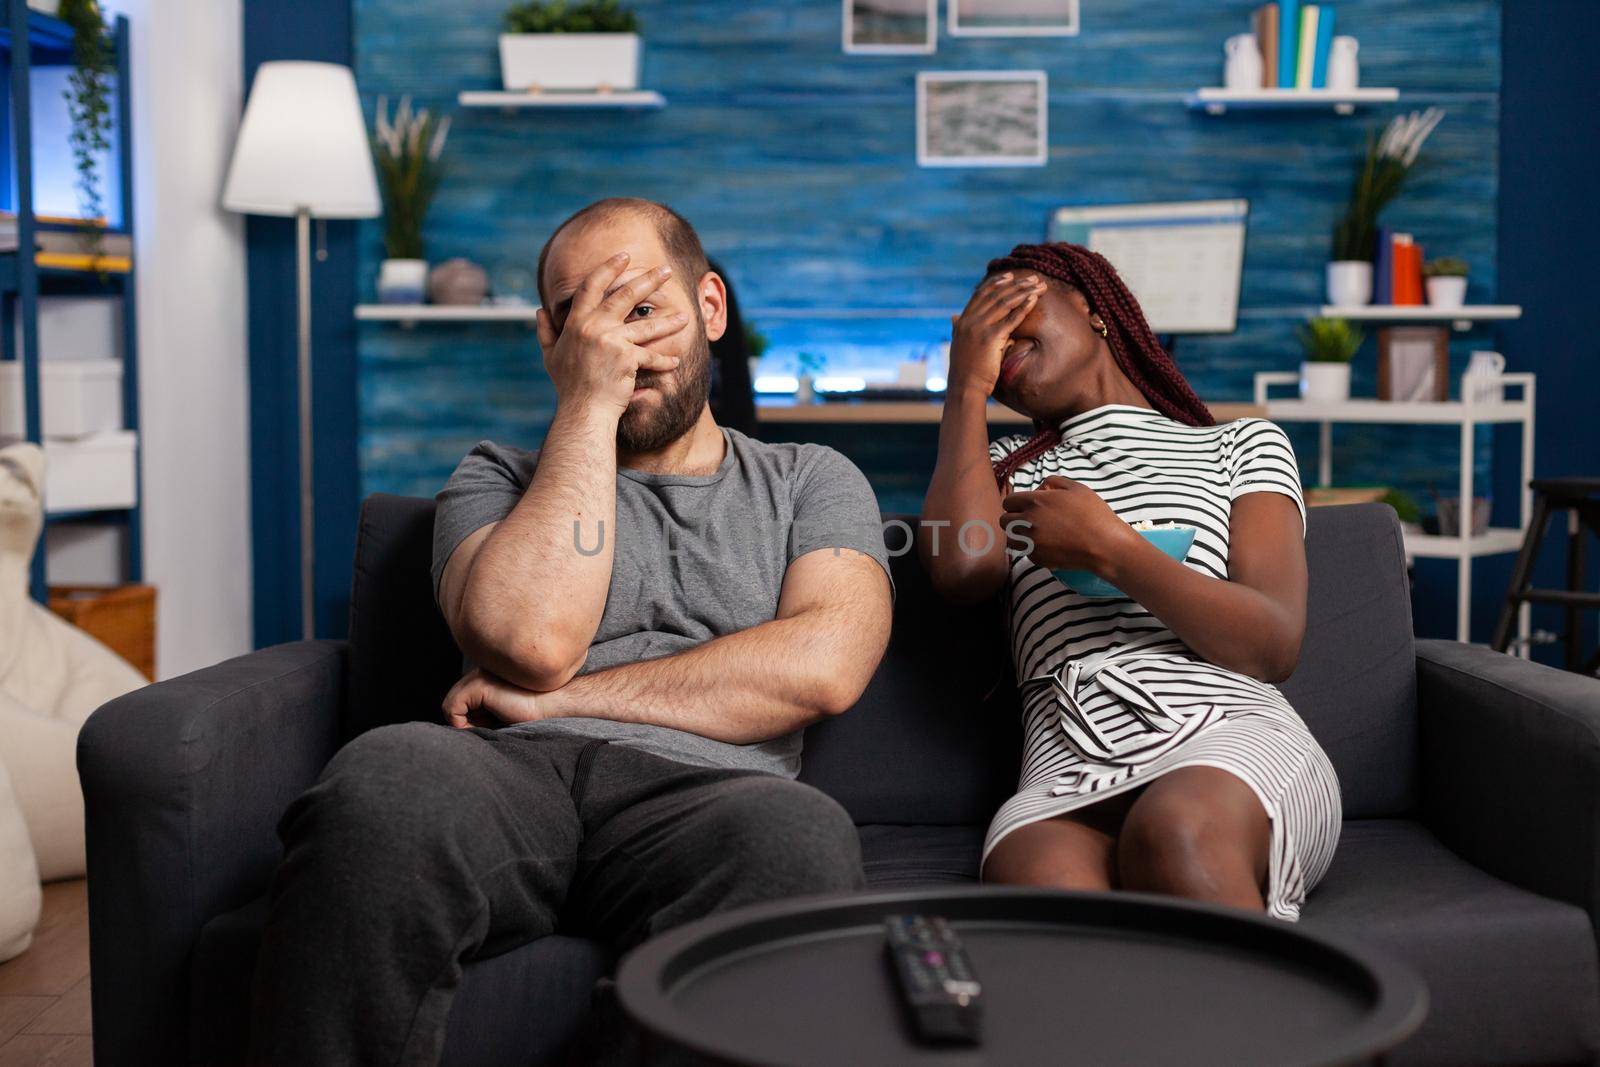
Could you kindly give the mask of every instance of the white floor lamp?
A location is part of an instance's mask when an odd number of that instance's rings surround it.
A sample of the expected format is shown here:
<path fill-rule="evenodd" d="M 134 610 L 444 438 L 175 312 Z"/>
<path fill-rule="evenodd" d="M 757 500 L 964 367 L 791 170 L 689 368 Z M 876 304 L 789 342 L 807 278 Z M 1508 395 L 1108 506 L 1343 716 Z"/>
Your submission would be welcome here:
<path fill-rule="evenodd" d="M 303 637 L 314 637 L 314 534 L 312 436 L 310 261 L 310 218 L 371 218 L 381 211 L 366 128 L 352 71 L 338 64 L 288 61 L 263 63 L 257 71 L 236 143 L 222 201 L 225 208 L 239 213 L 295 217 L 297 233 L 298 389 L 301 513 L 301 604 Z"/>

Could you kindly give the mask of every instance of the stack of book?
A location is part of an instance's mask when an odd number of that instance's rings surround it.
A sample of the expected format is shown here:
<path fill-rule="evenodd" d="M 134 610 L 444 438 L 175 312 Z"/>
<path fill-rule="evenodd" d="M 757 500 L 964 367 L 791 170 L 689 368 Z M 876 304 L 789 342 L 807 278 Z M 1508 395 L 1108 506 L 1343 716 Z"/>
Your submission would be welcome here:
<path fill-rule="evenodd" d="M 131 270 L 132 243 L 130 234 L 105 230 L 97 234 L 94 241 L 89 241 L 84 220 L 49 216 L 38 216 L 39 227 L 35 229 L 35 259 L 38 266 L 57 269 L 125 273 Z M 19 242 L 17 217 L 11 212 L 0 212 L 0 252 L 15 252 Z M 89 224 L 103 229 L 103 220 Z"/>
<path fill-rule="evenodd" d="M 1380 226 L 1374 259 L 1372 304 L 1415 306 L 1424 304 L 1423 250 L 1410 233 L 1398 233 Z"/>
<path fill-rule="evenodd" d="M 1304 89 L 1321 89 L 1326 87 L 1326 74 L 1334 27 L 1334 8 L 1326 4 L 1303 4 L 1295 0 L 1274 0 L 1257 8 L 1252 17 L 1254 32 L 1263 56 L 1263 88 Z"/>

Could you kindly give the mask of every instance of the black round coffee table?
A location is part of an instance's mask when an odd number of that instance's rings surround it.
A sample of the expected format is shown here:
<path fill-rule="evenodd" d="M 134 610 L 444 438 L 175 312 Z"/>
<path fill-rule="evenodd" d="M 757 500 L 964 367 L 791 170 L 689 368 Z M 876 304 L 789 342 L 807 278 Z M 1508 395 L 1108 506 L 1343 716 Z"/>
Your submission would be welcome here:
<path fill-rule="evenodd" d="M 782 1067 L 901 1063 L 1119 1065 L 1147 1064 L 1309 1067 L 1373 1062 L 1417 1029 L 1426 1013 L 1427 993 L 1420 977 L 1400 963 L 1297 926 L 1232 910 L 1141 894 L 1103 894 L 974 887 L 813 897 L 740 909 L 685 925 L 641 945 L 621 962 L 617 989 L 625 1009 L 650 1035 L 715 1062 Z M 962 938 L 984 990 L 984 1042 L 976 1047 L 924 1046 L 914 1040 L 886 960 L 881 922 L 886 915 L 911 912 L 943 915 Z"/>

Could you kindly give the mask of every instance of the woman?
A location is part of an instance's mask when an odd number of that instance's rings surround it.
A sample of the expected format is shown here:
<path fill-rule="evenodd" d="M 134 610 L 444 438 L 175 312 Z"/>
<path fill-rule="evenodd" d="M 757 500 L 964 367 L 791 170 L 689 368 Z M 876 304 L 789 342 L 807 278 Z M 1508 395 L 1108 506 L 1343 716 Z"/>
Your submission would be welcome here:
<path fill-rule="evenodd" d="M 925 503 L 918 547 L 936 588 L 952 599 L 975 602 L 1006 588 L 1012 650 L 1024 708 L 1024 756 L 1019 792 L 1000 808 L 987 835 L 982 872 L 985 881 L 1084 889 L 1138 889 L 1240 906 L 1291 921 L 1330 862 L 1340 827 L 1339 783 L 1323 752 L 1276 686 L 1295 666 L 1305 624 L 1304 508 L 1292 448 L 1278 426 L 1256 418 L 1218 425 L 1156 341 L 1135 300 L 1105 258 L 1078 245 L 1022 245 L 994 263 L 955 324 L 937 464 Z M 1146 521 L 1194 526 L 1197 538 L 1182 564 L 1159 552 L 1129 524 Z M 988 443 L 985 404 L 991 395 L 1035 420 L 1036 432 Z M 1089 599 L 1068 590 L 1051 569 L 1091 570 L 1125 593 L 1123 598 Z"/>

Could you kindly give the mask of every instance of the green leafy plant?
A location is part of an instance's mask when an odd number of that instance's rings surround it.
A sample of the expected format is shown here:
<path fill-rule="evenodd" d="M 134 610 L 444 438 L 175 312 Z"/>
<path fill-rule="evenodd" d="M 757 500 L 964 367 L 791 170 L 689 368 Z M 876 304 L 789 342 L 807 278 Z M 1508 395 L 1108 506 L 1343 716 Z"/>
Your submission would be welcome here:
<path fill-rule="evenodd" d="M 769 344 L 768 338 L 757 329 L 752 322 L 746 319 L 743 323 L 743 334 L 747 358 L 759 358 L 764 354 Z"/>
<path fill-rule="evenodd" d="M 814 377 L 820 374 L 826 367 L 826 359 L 823 355 L 807 351 L 799 351 L 796 357 L 797 371 L 800 376 L 810 376 Z"/>
<path fill-rule="evenodd" d="M 389 259 L 424 259 L 422 228 L 442 175 L 441 157 L 450 126 L 449 117 L 441 119 L 426 109 L 412 109 L 409 97 L 404 96 L 390 121 L 387 98 L 379 97 L 372 143 L 385 218 L 384 246 Z"/>
<path fill-rule="evenodd" d="M 1469 266 L 1464 260 L 1452 257 L 1443 257 L 1426 262 L 1423 272 L 1426 277 L 1466 277 L 1469 272 Z"/>
<path fill-rule="evenodd" d="M 505 32 L 516 34 L 586 33 L 637 33 L 638 21 L 634 12 L 619 7 L 618 0 L 529 0 L 512 5 L 504 14 Z"/>
<path fill-rule="evenodd" d="M 1307 362 L 1345 363 L 1350 361 L 1358 350 L 1363 340 L 1363 333 L 1344 318 L 1314 318 L 1303 324 L 1297 331 L 1303 346 Z"/>
<path fill-rule="evenodd" d="M 1349 202 L 1344 213 L 1334 226 L 1332 256 L 1333 261 L 1371 261 L 1375 256 L 1379 214 L 1401 191 L 1425 141 L 1445 114 L 1440 108 L 1430 108 L 1393 119 L 1380 137 L 1369 136 L 1366 152 L 1352 184 Z"/>
<path fill-rule="evenodd" d="M 71 124 L 69 142 L 74 158 L 80 207 L 84 218 L 80 228 L 80 239 L 87 254 L 98 255 L 102 249 L 105 226 L 100 155 L 110 149 L 110 93 L 116 64 L 113 44 L 98 0 L 61 0 L 57 14 L 73 29 L 73 66 L 65 92 Z"/>
<path fill-rule="evenodd" d="M 1421 509 L 1415 499 L 1405 492 L 1395 489 L 1391 489 L 1382 497 L 1381 502 L 1390 505 L 1396 512 L 1401 522 L 1415 524 L 1421 522 Z"/>

